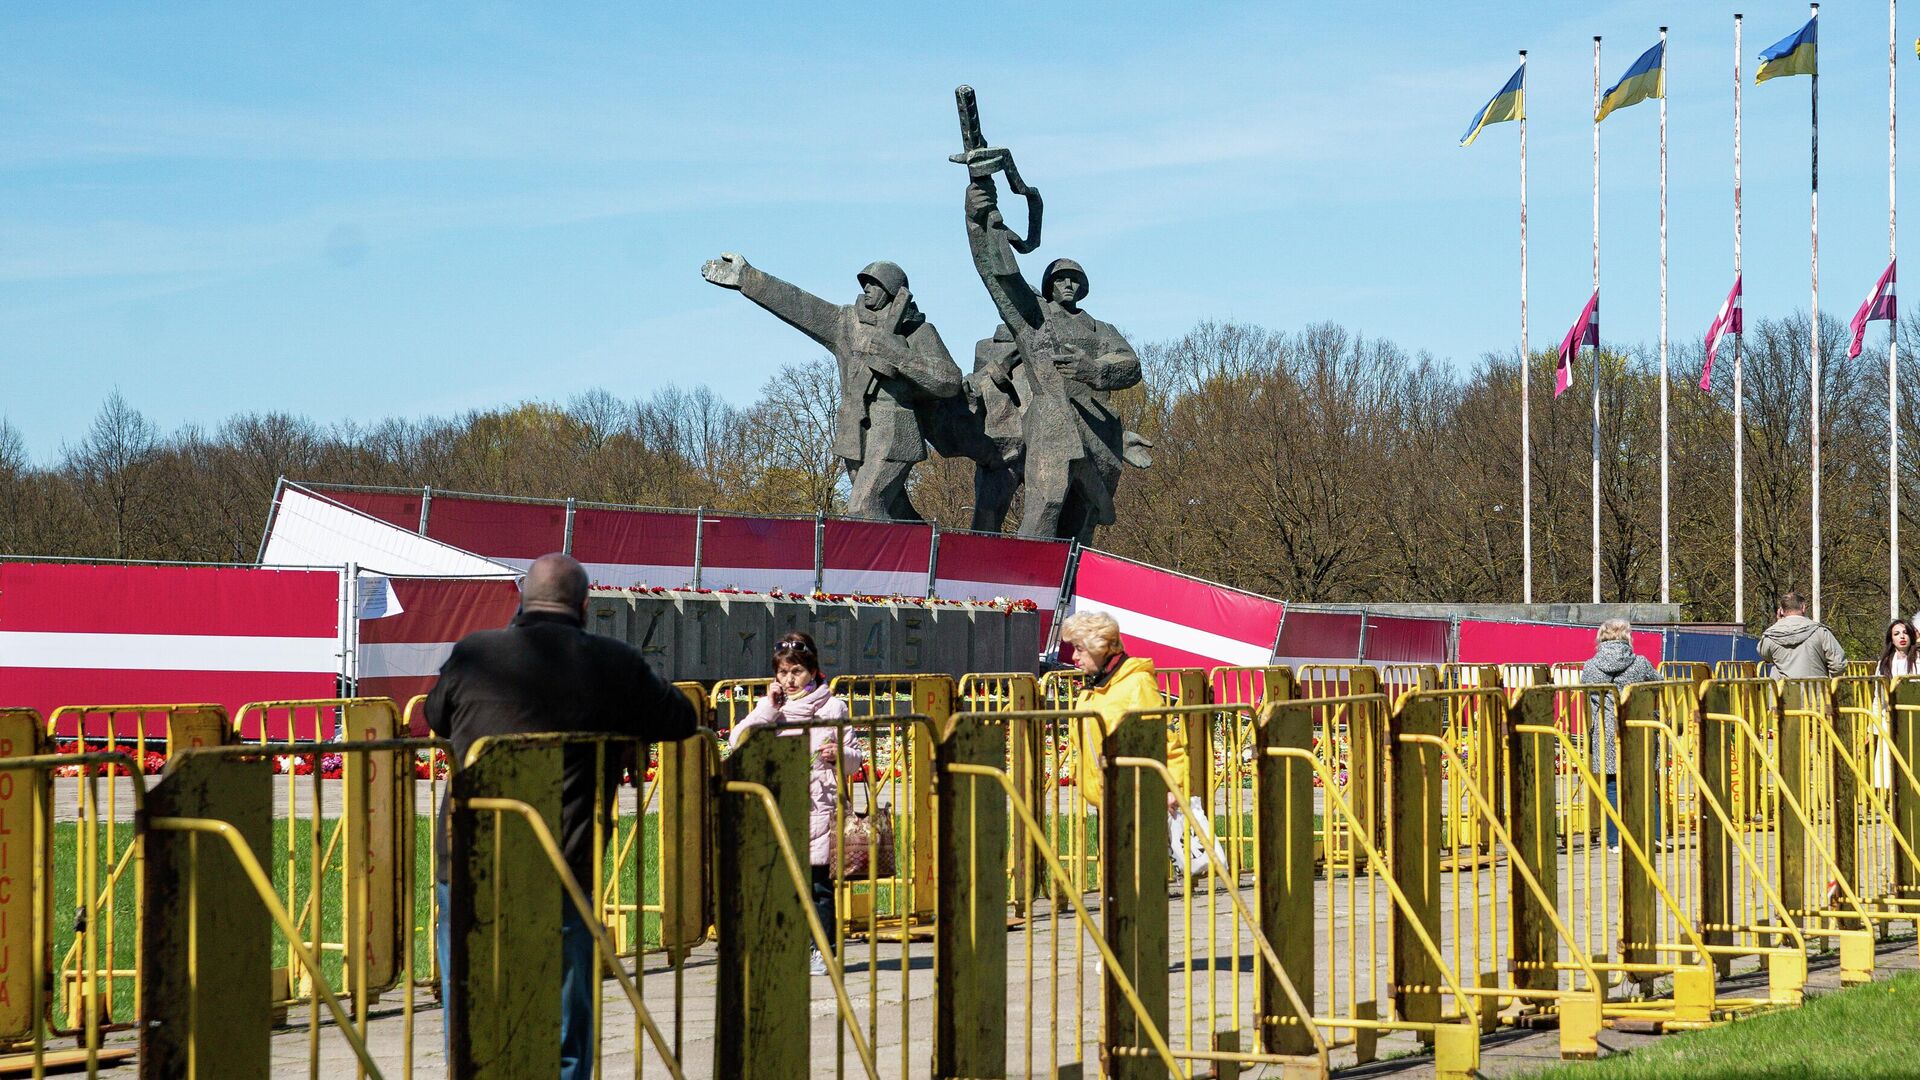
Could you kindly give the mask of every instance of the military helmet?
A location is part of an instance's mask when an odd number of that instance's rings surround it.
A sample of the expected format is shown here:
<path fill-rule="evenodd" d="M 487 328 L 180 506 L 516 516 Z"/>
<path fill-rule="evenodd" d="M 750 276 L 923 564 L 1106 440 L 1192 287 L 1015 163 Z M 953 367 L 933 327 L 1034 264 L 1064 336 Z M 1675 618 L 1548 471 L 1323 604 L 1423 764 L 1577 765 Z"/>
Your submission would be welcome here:
<path fill-rule="evenodd" d="M 1042 295 L 1048 295 L 1051 281 L 1060 274 L 1069 274 L 1078 280 L 1080 287 L 1080 299 L 1084 299 L 1090 289 L 1088 277 L 1082 266 L 1072 259 L 1062 258 L 1053 261 L 1048 265 L 1042 277 Z"/>
<path fill-rule="evenodd" d="M 883 260 L 870 263 L 858 275 L 858 280 L 863 284 L 870 281 L 880 284 L 890 296 L 896 296 L 909 285 L 906 273 L 895 263 Z"/>

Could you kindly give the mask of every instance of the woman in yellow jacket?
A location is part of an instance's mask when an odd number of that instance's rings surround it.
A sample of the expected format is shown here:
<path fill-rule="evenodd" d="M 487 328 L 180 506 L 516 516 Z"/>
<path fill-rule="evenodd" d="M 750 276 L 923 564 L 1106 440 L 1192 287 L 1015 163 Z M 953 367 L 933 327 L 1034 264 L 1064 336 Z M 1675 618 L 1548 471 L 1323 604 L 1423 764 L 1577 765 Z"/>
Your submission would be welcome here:
<path fill-rule="evenodd" d="M 1159 689 L 1152 660 L 1130 657 L 1125 654 L 1118 623 L 1106 612 L 1080 612 L 1063 622 L 1060 638 L 1075 649 L 1075 664 L 1089 679 L 1075 700 L 1075 709 L 1099 713 L 1100 720 L 1085 720 L 1075 780 L 1090 805 L 1099 807 L 1102 797 L 1103 741 L 1128 712 L 1165 709 L 1166 701 Z M 1175 780 L 1175 788 L 1169 792 L 1168 805 L 1171 812 L 1187 799 L 1187 748 L 1183 724 L 1171 721 L 1167 726 L 1167 764 Z"/>

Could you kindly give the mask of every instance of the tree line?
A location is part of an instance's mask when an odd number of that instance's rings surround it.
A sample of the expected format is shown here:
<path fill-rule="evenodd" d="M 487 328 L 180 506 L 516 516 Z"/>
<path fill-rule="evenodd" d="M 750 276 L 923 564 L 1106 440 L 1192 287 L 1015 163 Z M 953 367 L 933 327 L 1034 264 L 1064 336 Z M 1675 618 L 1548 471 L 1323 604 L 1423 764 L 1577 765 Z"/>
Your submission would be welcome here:
<path fill-rule="evenodd" d="M 1155 441 L 1153 469 L 1128 471 L 1117 496 L 1117 520 L 1095 539 L 1103 549 L 1296 602 L 1515 602 L 1522 596 L 1519 356 L 1490 354 L 1461 369 L 1330 323 L 1290 332 L 1208 321 L 1180 338 L 1143 346 L 1144 383 L 1114 397 L 1129 426 Z M 668 388 L 636 401 L 593 390 L 563 402 L 527 402 L 454 416 L 325 425 L 288 412 L 239 413 L 216 427 L 164 431 L 115 391 L 82 436 L 47 463 L 31 460 L 17 431 L 0 420 L 0 551 L 15 555 L 246 563 L 254 559 L 278 477 L 762 513 L 838 512 L 846 495 L 845 475 L 829 451 L 837 394 L 834 365 L 825 357 L 775 371 L 751 404 L 730 403 L 705 386 Z M 1823 608 L 1857 656 L 1879 648 L 1886 610 L 1888 409 L 1884 344 L 1849 362 L 1843 324 L 1823 318 L 1821 387 Z M 1810 586 L 1809 322 L 1806 315 L 1752 322 L 1743 342 L 1746 628 L 1763 628 L 1779 592 Z M 1703 347 L 1693 342 L 1670 350 L 1671 595 L 1692 621 L 1733 620 L 1733 397 L 1730 343 L 1722 347 L 1711 392 L 1697 390 Z M 1650 348 L 1609 346 L 1601 352 L 1601 584 L 1605 601 L 1657 601 L 1660 586 L 1658 365 Z M 1576 602 L 1590 598 L 1591 382 L 1583 357 L 1570 392 L 1555 401 L 1553 353 L 1530 357 L 1535 601 Z M 1920 548 L 1920 371 L 1914 358 L 1920 322 L 1901 323 L 1901 529 Z M 934 458 L 917 469 L 911 494 L 923 514 L 951 528 L 971 519 L 972 463 Z M 1902 555 L 1902 609 L 1920 605 L 1915 559 Z"/>

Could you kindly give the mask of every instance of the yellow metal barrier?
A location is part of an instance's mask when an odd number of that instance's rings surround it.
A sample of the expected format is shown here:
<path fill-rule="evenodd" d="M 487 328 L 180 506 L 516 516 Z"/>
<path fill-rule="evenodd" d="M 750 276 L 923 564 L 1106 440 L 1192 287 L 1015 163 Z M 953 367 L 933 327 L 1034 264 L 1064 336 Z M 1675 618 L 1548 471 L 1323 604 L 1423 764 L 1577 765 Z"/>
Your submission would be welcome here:
<path fill-rule="evenodd" d="M 1391 704 L 1396 705 L 1405 694 L 1422 690 L 1438 689 L 1441 685 L 1441 665 L 1427 664 L 1387 664 L 1382 669 L 1383 687 Z"/>
<path fill-rule="evenodd" d="M 1084 687 L 1087 677 L 1079 670 L 1068 669 L 1046 672 L 1040 679 L 1040 694 L 1041 708 L 1050 711 L 1072 710 L 1079 692 Z"/>
<path fill-rule="evenodd" d="M 896 846 L 896 873 L 893 878 L 844 885 L 839 909 L 845 922 L 883 915 L 923 922 L 933 917 L 934 890 L 915 886 L 932 882 L 935 871 L 935 839 L 933 827 L 933 743 L 953 712 L 955 681 L 944 675 L 885 675 L 881 676 L 838 676 L 831 681 L 832 692 L 846 703 L 854 723 L 849 726 L 861 740 L 867 757 L 866 811 L 876 816 L 892 812 Z"/>
<path fill-rule="evenodd" d="M 685 954 L 693 943 L 675 936 L 705 937 L 708 909 L 705 891 L 704 808 L 688 800 L 709 788 L 710 769 L 718 759 L 716 736 L 704 728 L 688 739 L 662 746 L 658 835 L 676 842 L 648 841 L 656 832 L 643 817 L 624 828 L 613 811 L 626 784 L 605 788 L 608 763 L 643 761 L 640 740 L 613 734 L 564 732 L 483 738 L 475 742 L 450 788 L 454 852 L 452 930 L 457 955 L 451 973 L 463 1005 L 447 1018 L 456 1050 L 455 1075 L 511 1076 L 548 1070 L 558 1051 L 559 955 L 555 947 L 562 904 L 580 911 L 595 940 L 602 971 L 613 973 L 634 1009 L 633 1046 L 649 1045 L 671 1074 L 679 1077 L 686 1029 L 680 1003 L 684 1001 Z M 663 936 L 668 937 L 675 1007 L 669 1036 L 642 1001 L 643 964 L 629 978 L 617 961 L 622 950 L 607 922 L 632 916 L 632 907 L 609 904 L 607 897 L 642 896 L 645 865 L 658 864 Z M 591 851 L 602 853 L 590 866 L 590 881 L 576 881 L 551 834 L 559 822 L 560 771 L 567 755 L 588 755 L 595 782 Z M 594 1046 L 601 1047 L 606 1023 L 600 994 L 594 994 Z M 524 821 L 529 835 L 519 836 L 504 827 L 507 814 Z M 682 685 L 690 699 L 705 696 L 702 688 Z"/>
<path fill-rule="evenodd" d="M 222 706 L 206 704 L 63 706 L 50 715 L 46 727 L 53 749 L 67 745 L 82 753 L 92 746 L 105 753 L 124 754 L 131 765 L 109 766 L 115 776 L 104 789 L 104 804 L 95 815 L 84 804 L 88 794 L 83 785 L 74 785 L 72 800 L 77 820 L 97 820 L 99 833 L 90 847 L 94 854 L 93 866 L 77 861 L 73 868 L 73 894 L 81 895 L 87 873 L 99 876 L 100 926 L 108 966 L 91 972 L 82 963 L 79 938 L 59 956 L 60 986 L 55 1003 L 56 1032 L 71 1035 L 83 1024 L 78 992 L 84 981 L 100 980 L 99 1006 L 110 1031 L 131 1024 L 140 989 L 138 966 L 121 966 L 117 958 L 129 952 L 137 958 L 143 851 L 132 818 L 129 773 L 146 774 L 154 764 L 185 748 L 222 742 L 228 719 Z M 67 775 L 54 777 L 56 787 L 66 785 Z M 80 766 L 68 766 L 64 773 L 79 775 Z"/>
<path fill-rule="evenodd" d="M 1871 916 L 1835 856 L 1834 832 L 1828 826 L 1834 807 L 1831 754 L 1836 741 L 1823 735 L 1831 705 L 1832 684 L 1825 680 L 1744 680 L 1710 683 L 1703 713 L 1703 754 L 1718 773 L 1721 759 L 1729 759 L 1725 771 L 1741 781 L 1731 800 L 1746 814 L 1745 824 L 1788 917 L 1803 936 L 1834 940 L 1839 944 L 1843 982 L 1859 982 L 1871 977 L 1873 956 L 1868 927 Z M 1736 903 L 1752 901 L 1736 893 Z"/>
<path fill-rule="evenodd" d="M 335 839 L 349 850 L 346 867 L 367 868 L 367 842 L 351 835 L 372 832 L 382 803 L 411 806 L 412 772 L 392 766 L 436 745 L 426 739 L 363 738 L 331 743 L 259 743 L 191 748 L 174 757 L 149 797 L 148 871 L 160 884 L 147 892 L 143 1015 L 149 1024 L 142 1067 L 154 1075 L 219 1077 L 266 1070 L 271 1010 L 304 1003 L 310 1073 L 338 1074 L 347 1063 L 327 1059 L 321 1034 L 322 1018 L 330 1015 L 351 1050 L 355 1077 L 381 1074 L 366 1046 L 379 979 L 401 988 L 402 1071 L 412 1075 L 417 905 L 413 828 L 396 831 L 398 875 L 341 871 L 335 915 L 342 941 L 326 941 L 322 872 L 304 874 L 308 888 L 295 904 L 284 903 L 261 856 L 281 851 L 274 839 L 273 761 L 328 757 L 344 758 Z M 297 1002 L 281 991 L 262 996 L 277 949 L 283 947 L 302 992 Z M 324 861 L 322 842 L 309 833 L 309 846 L 290 853 L 289 882 L 301 876 L 300 857 L 307 856 L 309 870 Z M 383 710 L 345 708 L 339 715 L 350 724 L 372 716 L 391 721 L 391 703 Z M 307 774 L 311 804 L 322 805 L 324 780 L 318 770 Z M 399 913 L 389 923 L 374 917 L 383 902 Z M 200 972 L 217 961 L 222 977 L 209 979 Z M 202 835 L 219 841 L 202 850 Z M 264 904 L 270 921 L 257 917 Z"/>
<path fill-rule="evenodd" d="M 1912 837 L 1900 828 L 1899 808 L 1920 790 L 1910 757 L 1894 736 L 1889 680 L 1869 676 L 1840 678 L 1834 685 L 1835 707 L 1824 729 L 1834 764 L 1834 810 L 1836 858 L 1868 903 L 1892 911 L 1920 915 L 1920 897 L 1911 896 L 1903 886 L 1920 878 L 1920 837 Z M 1857 829 L 1845 829 L 1847 804 L 1853 807 Z"/>
<path fill-rule="evenodd" d="M 1258 891 L 1262 921 L 1282 955 L 1282 963 L 1309 1002 L 1314 1025 L 1325 1030 L 1328 1047 L 1351 1046 L 1358 1064 L 1375 1061 L 1382 1033 L 1410 1030 L 1436 1046 L 1436 1071 L 1444 1077 L 1469 1077 L 1477 1066 L 1478 1030 L 1441 1016 L 1437 999 L 1389 992 L 1397 969 L 1389 959 L 1395 948 L 1422 958 L 1436 985 L 1423 988 L 1463 1002 L 1465 993 L 1441 955 L 1435 935 L 1395 878 L 1384 848 L 1374 835 L 1386 826 L 1377 807 L 1357 806 L 1312 747 L 1317 711 L 1336 701 L 1354 714 L 1379 716 L 1383 729 L 1389 701 L 1383 693 L 1271 703 L 1262 717 L 1259 828 L 1263 850 L 1271 854 L 1260 863 Z M 1327 831 L 1352 837 L 1352 844 L 1335 850 L 1326 861 L 1324 879 L 1316 882 L 1310 862 L 1299 855 L 1315 827 L 1315 790 L 1323 795 Z M 1384 759 L 1374 757 L 1374 776 L 1347 786 L 1362 797 L 1384 792 Z M 1303 1034 L 1282 1026 L 1273 1035 L 1281 1045 L 1298 1045 Z M 1407 1010 L 1402 1006 L 1430 1000 L 1436 1008 Z"/>
<path fill-rule="evenodd" d="M 282 896 L 316 954 L 339 957 L 346 966 L 341 981 L 377 995 L 393 987 L 400 974 L 399 941 L 411 915 L 399 906 L 399 893 L 415 868 L 401 856 L 414 848 L 413 756 L 392 751 L 365 754 L 316 749 L 303 754 L 275 754 L 276 766 L 285 772 L 286 836 L 270 864 L 283 879 Z M 248 703 L 234 716 L 233 731 L 241 742 L 292 745 L 304 733 L 309 746 L 325 743 L 390 742 L 401 734 L 401 718 L 395 703 L 385 698 L 347 698 Z M 277 1008 L 309 996 L 300 981 L 307 973 L 290 965 L 275 972 Z M 338 923 L 338 941 L 324 928 Z"/>
<path fill-rule="evenodd" d="M 0 1056 L 0 1069 L 13 1072 L 86 1067 L 90 1073 L 131 1056 L 131 1048 L 107 1044 L 105 1034 L 131 1025 L 137 1019 L 140 971 L 137 917 L 117 936 L 108 915 L 116 890 L 102 878 L 117 863 L 101 845 L 115 818 L 102 794 L 102 775 L 131 775 L 124 801 L 119 833 L 136 853 L 140 847 L 133 819 L 142 805 L 145 787 L 135 759 L 122 751 L 54 754 L 38 713 L 27 709 L 0 709 L 0 1046 L 11 1052 Z M 56 775 L 77 774 L 78 805 L 71 821 L 57 821 L 53 792 Z M 71 861 L 74 887 L 58 908 L 55 899 Z M 132 875 L 125 878 L 137 908 L 140 885 L 137 854 Z M 75 1050 L 48 1050 L 49 1039 L 72 1037 Z M 132 981 L 133 991 L 113 999 L 115 984 Z M 62 990 L 64 1001 L 49 1000 L 48 992 Z"/>
<path fill-rule="evenodd" d="M 1713 676 L 1713 665 L 1704 662 L 1688 661 L 1663 661 L 1656 667 L 1662 680 L 1679 680 L 1697 682 L 1704 681 Z"/>

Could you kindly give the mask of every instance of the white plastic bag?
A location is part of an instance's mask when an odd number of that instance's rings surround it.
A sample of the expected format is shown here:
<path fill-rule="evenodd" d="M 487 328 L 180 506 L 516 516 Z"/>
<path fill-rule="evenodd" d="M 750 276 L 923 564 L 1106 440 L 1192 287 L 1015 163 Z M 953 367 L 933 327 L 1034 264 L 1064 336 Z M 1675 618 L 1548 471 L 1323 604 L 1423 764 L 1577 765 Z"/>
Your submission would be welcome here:
<path fill-rule="evenodd" d="M 1201 800 L 1197 796 L 1190 799 L 1189 805 L 1195 818 L 1200 822 L 1200 832 L 1196 833 L 1187 816 L 1177 811 L 1169 812 L 1169 840 L 1173 864 L 1184 874 L 1197 882 L 1208 875 L 1210 864 L 1226 873 L 1227 861 L 1225 849 L 1215 835 L 1205 814 Z"/>

